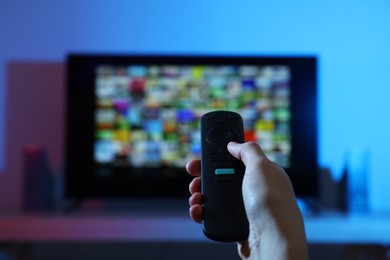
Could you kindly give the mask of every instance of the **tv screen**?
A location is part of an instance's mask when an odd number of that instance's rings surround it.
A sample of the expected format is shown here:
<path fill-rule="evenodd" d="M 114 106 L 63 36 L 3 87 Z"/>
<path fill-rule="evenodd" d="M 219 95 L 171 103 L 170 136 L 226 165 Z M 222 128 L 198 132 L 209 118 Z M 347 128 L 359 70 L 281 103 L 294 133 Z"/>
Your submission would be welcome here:
<path fill-rule="evenodd" d="M 216 110 L 228 110 L 240 113 L 244 120 L 245 140 L 259 143 L 269 158 L 285 168 L 293 183 L 297 196 L 314 196 L 317 190 L 316 61 L 316 57 L 272 57 L 140 55 L 91 55 L 73 54 L 68 56 L 67 113 L 66 191 L 69 197 L 172 197 L 187 196 L 190 178 L 185 171 L 185 165 L 190 159 L 200 158 L 200 117 L 205 113 Z"/>

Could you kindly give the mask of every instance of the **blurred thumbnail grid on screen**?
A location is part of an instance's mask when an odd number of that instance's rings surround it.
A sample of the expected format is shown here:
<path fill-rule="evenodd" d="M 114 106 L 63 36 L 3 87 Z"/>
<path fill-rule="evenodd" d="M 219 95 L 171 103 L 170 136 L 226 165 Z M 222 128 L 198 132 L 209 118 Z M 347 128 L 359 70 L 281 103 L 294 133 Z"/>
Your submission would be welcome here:
<path fill-rule="evenodd" d="M 200 158 L 200 132 L 199 119 L 203 114 L 212 110 L 231 110 L 240 113 L 244 119 L 245 141 L 258 141 L 270 158 L 284 167 L 288 167 L 291 148 L 290 119 L 290 71 L 288 66 L 256 66 L 252 65 L 242 66 L 211 66 L 157 65 L 153 66 L 131 65 L 122 67 L 105 65 L 96 68 L 95 94 L 96 100 L 95 120 L 96 128 L 94 151 L 95 162 L 102 164 L 124 163 L 134 167 L 157 167 L 164 166 L 183 167 L 189 159 Z"/>

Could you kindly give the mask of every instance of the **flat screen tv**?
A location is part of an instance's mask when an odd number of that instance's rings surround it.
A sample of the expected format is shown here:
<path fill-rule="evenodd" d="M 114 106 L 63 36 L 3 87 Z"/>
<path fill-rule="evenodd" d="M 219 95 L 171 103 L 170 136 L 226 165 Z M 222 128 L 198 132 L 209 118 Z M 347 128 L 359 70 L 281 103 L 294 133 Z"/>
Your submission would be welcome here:
<path fill-rule="evenodd" d="M 185 165 L 189 160 L 201 157 L 199 119 L 204 113 L 215 110 L 229 110 L 239 112 L 244 120 L 245 140 L 258 142 L 269 157 L 286 169 L 298 197 L 316 196 L 317 190 L 317 60 L 315 56 L 292 56 L 286 57 L 272 56 L 144 55 L 116 55 L 70 54 L 67 60 L 67 125 L 66 148 L 66 197 L 79 198 L 167 198 L 188 196 L 188 185 L 191 179 L 185 171 Z"/>

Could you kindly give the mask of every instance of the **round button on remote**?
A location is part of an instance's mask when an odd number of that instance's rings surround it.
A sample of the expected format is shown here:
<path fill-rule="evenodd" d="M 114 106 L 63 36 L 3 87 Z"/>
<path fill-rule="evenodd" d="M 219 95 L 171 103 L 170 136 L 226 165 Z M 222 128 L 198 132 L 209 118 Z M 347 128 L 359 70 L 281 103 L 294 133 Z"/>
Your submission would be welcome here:
<path fill-rule="evenodd" d="M 212 128 L 207 131 L 206 135 L 206 139 L 208 143 L 217 145 L 220 144 L 226 144 L 231 141 L 235 141 L 238 140 L 238 134 L 236 130 L 232 128 L 228 127 L 218 126 Z"/>

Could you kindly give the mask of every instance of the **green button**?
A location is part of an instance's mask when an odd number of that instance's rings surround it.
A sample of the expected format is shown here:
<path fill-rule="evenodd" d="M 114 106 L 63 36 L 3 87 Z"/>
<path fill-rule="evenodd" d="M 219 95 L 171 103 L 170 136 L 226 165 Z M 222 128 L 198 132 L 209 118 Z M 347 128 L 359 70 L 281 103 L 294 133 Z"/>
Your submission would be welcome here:
<path fill-rule="evenodd" d="M 220 169 L 215 169 L 215 173 L 216 175 L 225 174 L 234 174 L 235 172 L 233 168 L 224 168 Z"/>

